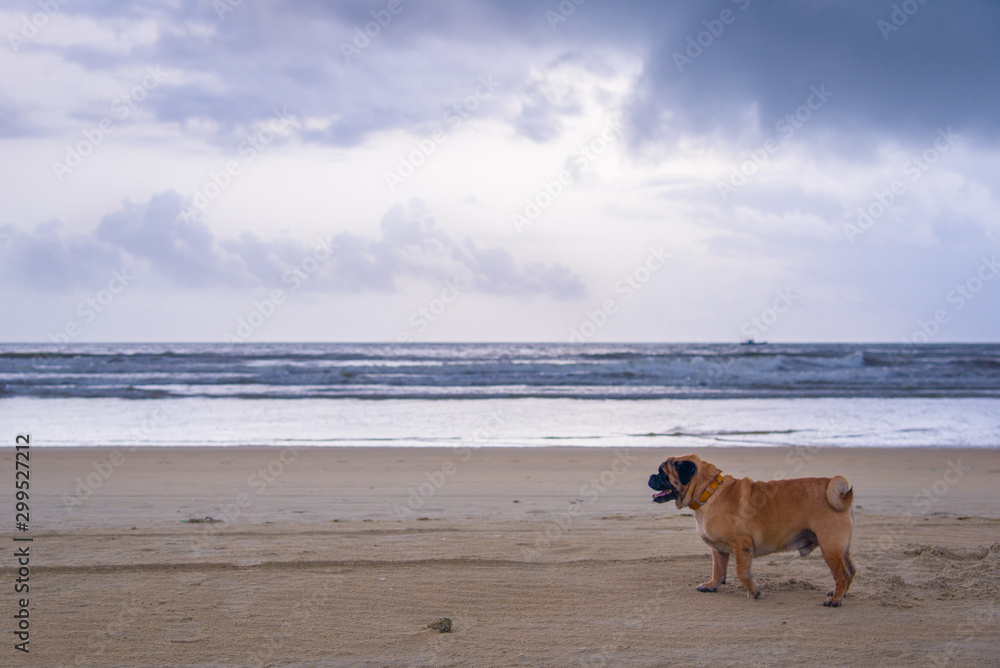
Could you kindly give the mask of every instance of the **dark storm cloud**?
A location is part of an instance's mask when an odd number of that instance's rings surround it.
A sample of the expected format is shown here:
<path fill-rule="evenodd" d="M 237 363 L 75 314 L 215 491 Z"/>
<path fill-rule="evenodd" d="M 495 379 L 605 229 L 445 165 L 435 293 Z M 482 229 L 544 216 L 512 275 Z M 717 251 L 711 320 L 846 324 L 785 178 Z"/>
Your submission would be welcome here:
<path fill-rule="evenodd" d="M 519 263 L 506 249 L 481 248 L 470 239 L 459 241 L 437 227 L 427 208 L 418 201 L 391 209 L 382 217 L 378 239 L 347 233 L 332 234 L 307 242 L 285 238 L 265 240 L 249 232 L 235 239 L 218 239 L 201 218 L 185 214 L 182 197 L 173 191 L 155 195 L 146 205 L 127 201 L 120 210 L 104 216 L 93 235 L 65 234 L 60 223 L 43 224 L 30 233 L 10 224 L 0 229 L 0 272 L 9 281 L 34 290 L 56 293 L 105 282 L 110 272 L 128 265 L 144 276 L 144 283 L 166 287 L 203 288 L 220 286 L 240 288 L 265 287 L 294 287 L 328 293 L 394 291 L 402 280 L 448 281 L 457 278 L 470 283 L 473 289 L 484 293 L 520 296 L 545 295 L 564 300 L 585 294 L 580 280 L 561 264 Z"/>
<path fill-rule="evenodd" d="M 91 68 L 109 68 L 136 61 L 218 76 L 221 86 L 170 84 L 149 105 L 162 120 L 211 119 L 224 131 L 239 122 L 266 117 L 275 103 L 287 105 L 303 116 L 338 116 L 329 130 L 309 138 L 349 146 L 375 130 L 419 125 L 433 119 L 491 64 L 509 78 L 508 92 L 525 85 L 526 102 L 508 119 L 514 128 L 541 142 L 555 134 L 555 122 L 531 92 L 525 73 L 529 64 L 544 66 L 548 56 L 530 54 L 606 48 L 642 57 L 645 67 L 631 107 L 635 134 L 641 138 L 670 137 L 680 131 L 733 134 L 747 108 L 754 106 L 764 129 L 802 104 L 811 86 L 827 85 L 837 98 L 815 121 L 815 126 L 865 139 L 871 135 L 909 136 L 949 124 L 996 140 L 1000 50 L 1000 4 L 987 0 L 960 3 L 870 0 L 805 3 L 792 1 L 730 0 L 667 3 L 591 1 L 578 6 L 556 23 L 546 12 L 560 13 L 560 3 L 488 2 L 423 4 L 402 0 L 400 11 L 372 37 L 358 38 L 358 54 L 349 60 L 342 52 L 375 17 L 385 17 L 386 2 L 338 3 L 300 2 L 260 5 L 243 2 L 221 13 L 209 2 L 154 6 L 106 2 L 65 8 L 100 19 L 145 15 L 162 22 L 159 41 L 115 56 L 95 46 L 64 48 L 62 56 Z"/>
<path fill-rule="evenodd" d="M 754 104 L 764 130 L 805 102 L 811 87 L 825 85 L 836 98 L 810 121 L 812 128 L 869 139 L 873 136 L 920 137 L 948 124 L 995 141 L 1000 124 L 994 111 L 1000 101 L 1000 73 L 995 65 L 1000 59 L 1000 5 L 989 1 L 957 4 L 912 1 L 902 4 L 918 8 L 910 15 L 898 13 L 899 2 L 766 3 L 741 1 L 706 3 L 700 21 L 690 23 L 683 35 L 658 43 L 646 66 L 634 111 L 636 125 L 647 134 L 669 134 L 678 130 L 735 134 L 742 111 Z M 728 25 L 718 19 L 728 9 Z"/>

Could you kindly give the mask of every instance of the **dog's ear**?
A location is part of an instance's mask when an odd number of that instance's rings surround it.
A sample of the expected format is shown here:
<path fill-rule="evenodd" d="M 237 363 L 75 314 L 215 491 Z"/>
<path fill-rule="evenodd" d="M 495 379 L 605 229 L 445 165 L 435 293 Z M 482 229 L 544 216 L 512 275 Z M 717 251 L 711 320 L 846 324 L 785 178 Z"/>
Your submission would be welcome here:
<path fill-rule="evenodd" d="M 687 485 L 697 472 L 697 466 L 689 460 L 679 460 L 674 465 L 679 481 L 682 485 Z"/>

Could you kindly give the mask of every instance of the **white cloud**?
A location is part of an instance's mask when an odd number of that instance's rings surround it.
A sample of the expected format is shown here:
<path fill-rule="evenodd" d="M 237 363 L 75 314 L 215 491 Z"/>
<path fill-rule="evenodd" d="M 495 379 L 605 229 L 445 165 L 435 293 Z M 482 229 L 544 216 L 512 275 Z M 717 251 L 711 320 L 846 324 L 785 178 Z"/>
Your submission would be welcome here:
<path fill-rule="evenodd" d="M 7 280 L 25 289 L 64 294 L 101 280 L 105 274 L 122 266 L 133 267 L 147 286 L 188 289 L 286 287 L 327 293 L 376 291 L 393 292 L 405 281 L 443 282 L 458 277 L 480 292 L 508 296 L 542 295 L 564 300 L 584 294 L 582 283 L 565 264 L 557 263 L 519 262 L 503 248 L 483 248 L 470 239 L 457 240 L 439 228 L 425 205 L 415 200 L 406 207 L 394 206 L 382 217 L 379 237 L 370 238 L 347 232 L 329 234 L 307 242 L 289 238 L 263 239 L 249 231 L 236 238 L 217 238 L 202 218 L 185 213 L 181 195 L 172 191 L 154 196 L 148 203 L 125 202 L 121 209 L 105 216 L 92 234 L 68 234 L 63 223 L 46 223 L 29 232 L 10 224 L 0 229 L 6 240 L 0 247 L 0 268 Z"/>

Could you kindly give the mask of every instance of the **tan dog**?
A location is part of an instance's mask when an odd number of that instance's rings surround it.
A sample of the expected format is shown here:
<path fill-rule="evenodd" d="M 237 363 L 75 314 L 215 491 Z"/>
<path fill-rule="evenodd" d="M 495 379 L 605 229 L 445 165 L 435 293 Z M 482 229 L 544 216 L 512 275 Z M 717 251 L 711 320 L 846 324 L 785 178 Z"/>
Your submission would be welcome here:
<path fill-rule="evenodd" d="M 712 579 L 698 586 L 698 591 L 713 592 L 725 581 L 730 554 L 735 556 L 736 574 L 752 599 L 760 596 L 760 589 L 752 577 L 751 566 L 753 557 L 781 551 L 797 550 L 804 557 L 818 546 L 835 579 L 835 588 L 822 605 L 838 607 L 850 587 L 855 571 L 849 550 L 853 527 L 853 489 L 844 477 L 791 479 L 762 482 L 722 475 L 718 468 L 693 454 L 679 457 L 669 457 L 649 480 L 649 486 L 656 491 L 652 499 L 659 504 L 676 498 L 677 508 L 692 508 L 700 536 L 713 550 Z"/>

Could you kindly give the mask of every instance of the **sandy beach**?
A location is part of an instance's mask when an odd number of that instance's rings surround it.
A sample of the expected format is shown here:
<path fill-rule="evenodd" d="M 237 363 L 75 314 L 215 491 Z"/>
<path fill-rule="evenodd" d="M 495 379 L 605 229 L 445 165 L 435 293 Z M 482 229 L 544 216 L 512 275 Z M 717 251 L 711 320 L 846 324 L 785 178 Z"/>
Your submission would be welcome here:
<path fill-rule="evenodd" d="M 698 453 L 728 474 L 756 478 L 845 475 L 855 487 L 856 521 L 852 550 L 859 571 L 843 609 L 820 606 L 832 579 L 818 551 L 805 558 L 789 553 L 758 558 L 753 568 L 764 595 L 750 602 L 733 574 L 717 594 L 700 594 L 693 588 L 711 574 L 710 552 L 697 536 L 690 511 L 652 504 L 645 480 L 664 457 L 681 451 L 587 448 L 301 448 L 34 448 L 31 452 L 30 655 L 13 650 L 15 595 L 13 447 L 0 453 L 0 503 L 9 537 L 3 561 L 3 666 L 335 666 L 994 665 L 1000 655 L 1000 451 L 977 449 L 861 449 L 711 448 Z M 453 621 L 453 633 L 440 634 L 426 625 L 445 616 Z M 207 517 L 225 521 L 196 523 L 183 520 Z"/>

